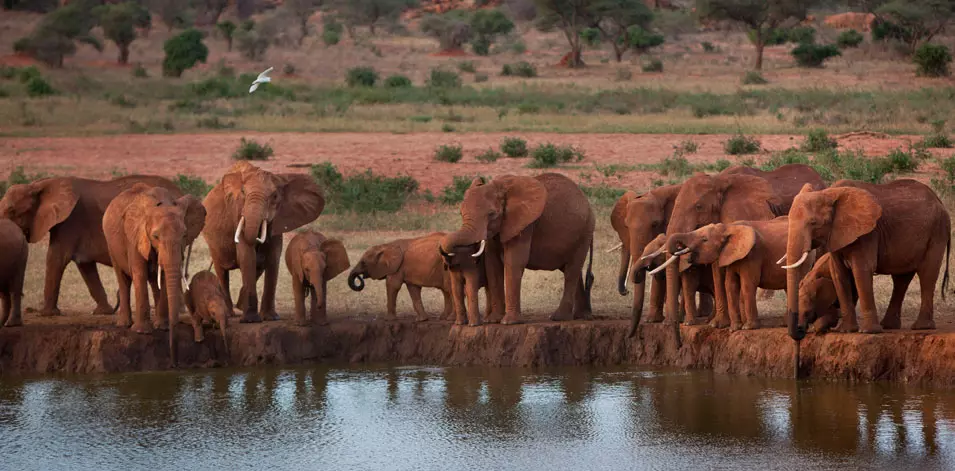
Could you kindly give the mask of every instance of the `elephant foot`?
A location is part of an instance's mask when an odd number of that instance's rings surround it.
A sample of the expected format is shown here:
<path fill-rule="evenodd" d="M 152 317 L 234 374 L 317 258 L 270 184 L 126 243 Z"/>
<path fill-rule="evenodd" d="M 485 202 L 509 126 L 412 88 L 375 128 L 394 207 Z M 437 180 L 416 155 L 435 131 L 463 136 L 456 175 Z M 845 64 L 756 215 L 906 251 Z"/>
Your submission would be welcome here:
<path fill-rule="evenodd" d="M 261 318 L 266 321 L 275 321 L 280 319 L 276 312 L 274 310 L 270 310 L 261 313 Z"/>
<path fill-rule="evenodd" d="M 114 313 L 114 309 L 110 306 L 99 306 L 91 313 L 94 315 L 110 315 Z"/>
<path fill-rule="evenodd" d="M 455 319 L 453 323 L 455 325 L 462 326 L 467 324 L 468 323 L 464 320 L 459 319 Z"/>
<path fill-rule="evenodd" d="M 240 319 L 240 323 L 258 323 L 262 322 L 262 318 L 256 313 L 253 312 L 249 313 L 244 313 Z"/>
<path fill-rule="evenodd" d="M 833 326 L 829 319 L 819 318 L 814 321 L 811 325 L 812 332 L 819 334 L 823 334 L 827 332 Z"/>
<path fill-rule="evenodd" d="M 134 332 L 140 334 L 150 334 L 153 332 L 153 328 L 150 324 L 146 323 L 133 323 L 130 329 Z"/>
<path fill-rule="evenodd" d="M 931 330 L 936 328 L 934 320 L 930 318 L 925 319 L 919 318 L 912 324 L 911 329 L 914 330 Z"/>
<path fill-rule="evenodd" d="M 308 327 L 310 324 L 308 320 L 306 319 L 297 319 L 292 323 L 296 326 L 301 327 Z"/>
<path fill-rule="evenodd" d="M 514 325 L 523 323 L 518 317 L 517 315 L 505 315 L 501 322 L 502 325 Z"/>
<path fill-rule="evenodd" d="M 876 334 L 884 332 L 881 326 L 873 323 L 872 325 L 868 326 L 862 326 L 859 331 L 866 334 Z"/>
<path fill-rule="evenodd" d="M 730 326 L 730 322 L 724 318 L 717 317 L 710 321 L 709 325 L 714 328 L 725 328 Z"/>
<path fill-rule="evenodd" d="M 839 321 L 834 330 L 837 332 L 844 333 L 856 332 L 860 329 L 857 323 L 853 321 L 854 322 L 845 321 L 847 320 L 843 319 Z"/>
<path fill-rule="evenodd" d="M 891 315 L 893 316 L 886 315 L 883 319 L 881 323 L 882 328 L 888 330 L 897 330 L 901 328 L 901 322 L 900 315 Z"/>
<path fill-rule="evenodd" d="M 22 326 L 23 324 L 22 319 L 18 316 L 11 316 L 3 325 L 6 327 L 15 327 Z"/>
<path fill-rule="evenodd" d="M 417 323 L 429 321 L 430 319 L 429 317 L 425 315 L 426 316 L 418 316 L 415 318 L 415 322 L 419 322 Z"/>
<path fill-rule="evenodd" d="M 153 328 L 156 330 L 167 331 L 169 330 L 169 326 L 168 322 L 158 322 L 158 321 L 153 323 Z"/>
<path fill-rule="evenodd" d="M 571 320 L 574 316 L 563 310 L 557 310 L 549 316 L 550 321 L 556 321 L 554 322 Z"/>
<path fill-rule="evenodd" d="M 482 323 L 480 322 L 477 322 L 473 323 L 469 323 L 468 325 L 471 327 L 477 327 L 482 325 Z"/>
<path fill-rule="evenodd" d="M 574 319 L 577 320 L 592 320 L 592 312 L 590 311 L 581 311 L 583 312 L 575 313 L 574 315 Z"/>
<path fill-rule="evenodd" d="M 700 318 L 692 316 L 686 316 L 684 320 L 683 324 L 688 326 L 701 325 L 705 323 L 705 318 Z"/>
<path fill-rule="evenodd" d="M 744 323 L 742 327 L 743 330 L 754 330 L 758 329 L 762 326 L 761 325 L 760 321 L 756 320 L 755 321 L 749 322 Z"/>
<path fill-rule="evenodd" d="M 62 316 L 62 312 L 57 308 L 44 308 L 38 311 L 29 307 L 26 312 L 36 312 L 38 316 L 47 317 Z"/>
<path fill-rule="evenodd" d="M 646 318 L 644 322 L 647 323 L 660 323 L 664 321 L 664 317 L 661 315 L 657 315 L 655 316 L 650 316 Z"/>

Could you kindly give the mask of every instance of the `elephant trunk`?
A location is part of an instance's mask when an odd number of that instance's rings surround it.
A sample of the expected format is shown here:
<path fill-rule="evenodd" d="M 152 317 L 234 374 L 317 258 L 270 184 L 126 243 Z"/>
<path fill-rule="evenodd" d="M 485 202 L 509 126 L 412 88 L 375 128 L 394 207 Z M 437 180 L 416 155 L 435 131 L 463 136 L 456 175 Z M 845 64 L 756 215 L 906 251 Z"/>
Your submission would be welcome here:
<path fill-rule="evenodd" d="M 627 285 L 627 281 L 628 275 L 633 263 L 631 256 L 631 252 L 629 244 L 622 244 L 617 280 L 618 284 L 618 292 L 621 296 L 625 296 L 629 293 Z"/>
<path fill-rule="evenodd" d="M 468 270 L 465 274 L 465 292 L 467 301 L 468 317 L 469 326 L 478 326 L 482 324 L 481 314 L 479 308 L 479 301 L 478 297 L 480 288 L 479 275 L 476 271 Z"/>
<path fill-rule="evenodd" d="M 364 281 L 364 277 L 367 276 L 361 263 L 358 263 L 350 272 L 348 278 L 348 286 L 354 291 L 362 291 L 365 285 Z"/>
<path fill-rule="evenodd" d="M 267 236 L 268 227 L 267 229 L 266 205 L 265 198 L 254 195 L 249 195 L 243 208 L 242 215 L 244 224 L 241 228 L 241 237 L 247 244 L 263 243 Z"/>
<path fill-rule="evenodd" d="M 805 337 L 808 326 L 799 320 L 799 284 L 803 277 L 808 271 L 805 265 L 806 255 L 811 247 L 807 235 L 797 227 L 790 226 L 789 235 L 787 245 L 786 266 L 790 267 L 787 271 L 787 325 L 789 334 L 793 339 L 798 341 Z"/>
<path fill-rule="evenodd" d="M 449 253 L 457 247 L 479 243 L 487 240 L 487 226 L 486 222 L 475 221 L 473 218 L 464 215 L 461 228 L 457 231 L 447 234 L 441 242 L 440 247 L 443 253 Z"/>
<path fill-rule="evenodd" d="M 177 365 L 175 330 L 182 304 L 182 250 L 178 243 L 173 246 L 167 246 L 160 250 L 159 262 L 164 278 L 165 285 L 161 285 L 165 291 L 164 295 L 167 296 L 168 306 L 169 340 L 170 357 L 172 366 Z"/>
<path fill-rule="evenodd" d="M 633 298 L 631 322 L 628 336 L 633 337 L 635 336 L 641 320 L 644 306 L 645 288 L 644 283 L 645 277 L 642 278 L 644 279 L 634 285 L 634 294 Z"/>
<path fill-rule="evenodd" d="M 229 309 L 223 298 L 221 302 L 217 303 L 218 307 L 214 314 L 216 322 L 218 323 L 222 338 L 225 351 L 227 357 L 231 358 L 228 336 L 227 336 Z"/>

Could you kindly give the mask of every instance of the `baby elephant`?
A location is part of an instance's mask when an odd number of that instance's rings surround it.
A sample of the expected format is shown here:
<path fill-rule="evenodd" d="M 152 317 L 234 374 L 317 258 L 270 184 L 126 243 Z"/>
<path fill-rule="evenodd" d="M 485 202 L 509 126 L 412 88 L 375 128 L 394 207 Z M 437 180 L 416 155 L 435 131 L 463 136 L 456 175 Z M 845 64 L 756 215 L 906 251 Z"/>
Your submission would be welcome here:
<path fill-rule="evenodd" d="M 363 279 L 367 277 L 376 280 L 386 279 L 387 309 L 385 319 L 396 320 L 396 299 L 402 285 L 406 285 L 419 322 L 429 320 L 421 299 L 421 287 L 431 287 L 440 289 L 444 296 L 444 309 L 441 319 L 449 319 L 452 309 L 450 286 L 450 274 L 444 268 L 439 249 L 439 243 L 446 233 L 436 232 L 425 236 L 412 239 L 402 239 L 371 247 L 361 257 L 348 276 L 349 287 L 355 291 L 361 291 L 364 287 Z"/>
<path fill-rule="evenodd" d="M 324 325 L 328 324 L 326 310 L 327 282 L 346 270 L 350 264 L 345 247 L 340 240 L 326 238 L 323 234 L 312 231 L 303 231 L 296 234 L 290 242 L 285 255 L 286 264 L 293 280 L 293 291 L 295 307 L 295 325 L 306 326 L 305 297 L 310 294 L 310 307 L 311 323 L 317 325 Z"/>
<path fill-rule="evenodd" d="M 25 236 L 19 227 L 8 219 L 0 219 L 0 272 L 0 301 L 2 301 L 2 312 L 0 312 L 0 325 L 10 327 L 22 325 L 21 310 L 21 303 L 25 272 L 29 251 L 28 245 Z"/>
<path fill-rule="evenodd" d="M 441 253 L 445 267 L 450 275 L 452 296 L 454 304 L 455 324 L 462 325 L 478 326 L 482 324 L 478 301 L 478 292 L 483 287 L 487 295 L 487 275 L 483 257 L 474 257 L 474 249 L 469 246 L 459 246 L 452 249 L 451 253 Z M 485 297 L 487 301 L 485 319 L 492 319 L 492 307 L 489 297 Z"/>
<path fill-rule="evenodd" d="M 217 277 L 213 272 L 206 270 L 198 273 L 193 277 L 184 296 L 186 306 L 191 317 L 194 331 L 194 339 L 196 343 L 204 342 L 203 323 L 218 323 L 227 355 L 229 350 L 229 343 L 227 337 L 227 320 L 231 312 L 226 295 L 221 286 Z"/>
<path fill-rule="evenodd" d="M 831 255 L 825 252 L 816 262 L 812 268 L 799 283 L 799 325 L 812 324 L 812 330 L 818 333 L 824 333 L 837 324 L 839 317 L 839 310 L 838 297 L 832 277 L 830 267 Z M 858 295 L 855 285 L 851 283 L 853 303 L 857 301 Z"/>

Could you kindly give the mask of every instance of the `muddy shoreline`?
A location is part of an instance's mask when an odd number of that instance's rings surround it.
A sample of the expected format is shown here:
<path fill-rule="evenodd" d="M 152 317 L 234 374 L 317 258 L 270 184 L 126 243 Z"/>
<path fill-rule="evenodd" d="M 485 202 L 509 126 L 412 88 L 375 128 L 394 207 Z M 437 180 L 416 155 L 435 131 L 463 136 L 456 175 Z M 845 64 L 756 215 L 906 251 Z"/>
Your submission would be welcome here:
<path fill-rule="evenodd" d="M 537 367 L 581 365 L 651 365 L 713 370 L 718 372 L 771 377 L 792 377 L 793 343 L 782 328 L 732 332 L 704 327 L 683 327 L 684 346 L 678 350 L 670 332 L 661 325 L 642 325 L 639 343 L 626 337 L 628 325 L 626 320 L 602 320 L 587 322 L 533 322 L 516 326 L 489 325 L 475 328 L 453 326 L 445 322 L 414 323 L 410 321 L 386 322 L 340 319 L 313 332 L 310 328 L 296 327 L 286 321 L 233 326 L 228 357 L 222 340 L 210 331 L 204 344 L 193 343 L 188 325 L 178 325 L 180 368 L 295 364 L 320 361 L 358 363 L 392 362 L 402 364 L 456 366 L 468 365 Z M 30 325 L 13 329 L 0 329 L 0 378 L 54 374 L 87 374 L 161 370 L 169 368 L 167 336 L 160 332 L 142 336 L 108 325 Z M 810 335 L 801 343 L 800 372 L 804 377 L 865 381 L 878 380 L 955 386 L 955 332 L 900 332 L 877 335 L 846 334 Z"/>

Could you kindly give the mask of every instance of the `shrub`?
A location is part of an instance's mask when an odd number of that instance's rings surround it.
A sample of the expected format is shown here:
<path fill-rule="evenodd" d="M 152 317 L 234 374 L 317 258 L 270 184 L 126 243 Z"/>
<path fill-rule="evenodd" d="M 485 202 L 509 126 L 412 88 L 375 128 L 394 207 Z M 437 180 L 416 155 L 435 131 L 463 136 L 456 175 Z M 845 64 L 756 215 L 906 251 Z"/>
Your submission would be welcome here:
<path fill-rule="evenodd" d="M 442 132 L 451 133 L 456 131 L 456 128 L 452 125 L 448 123 L 444 123 L 441 128 Z"/>
<path fill-rule="evenodd" d="M 427 81 L 428 86 L 436 88 L 460 88 L 462 83 L 459 75 L 452 71 L 444 70 L 439 68 L 431 69 L 430 77 Z"/>
<path fill-rule="evenodd" d="M 134 78 L 147 78 L 149 77 L 147 69 L 140 63 L 133 68 L 131 73 Z"/>
<path fill-rule="evenodd" d="M 946 172 L 947 181 L 950 185 L 955 183 L 955 155 L 942 160 L 939 164 L 942 170 Z"/>
<path fill-rule="evenodd" d="M 746 72 L 741 80 L 742 84 L 747 85 L 763 85 L 768 83 L 768 80 L 765 79 L 759 71 L 750 70 Z"/>
<path fill-rule="evenodd" d="M 921 76 L 936 77 L 946 76 L 950 75 L 949 65 L 952 61 L 952 56 L 947 46 L 927 43 L 920 46 L 916 51 L 913 60 L 917 66 L 917 74 Z"/>
<path fill-rule="evenodd" d="M 894 171 L 901 173 L 908 173 L 917 170 L 919 163 L 918 159 L 914 157 L 912 153 L 904 151 L 898 148 L 889 153 L 886 158 L 887 158 L 890 168 Z"/>
<path fill-rule="evenodd" d="M 624 67 L 616 68 L 616 81 L 629 81 L 632 77 L 632 71 L 628 68 Z"/>
<path fill-rule="evenodd" d="M 462 61 L 457 63 L 457 67 L 461 72 L 470 73 L 476 73 L 476 68 L 473 61 Z"/>
<path fill-rule="evenodd" d="M 501 153 L 497 151 L 492 148 L 488 148 L 487 150 L 477 156 L 476 159 L 477 161 L 488 163 L 497 161 L 502 155 Z"/>
<path fill-rule="evenodd" d="M 237 48 L 244 58 L 249 60 L 258 61 L 263 60 L 269 46 L 269 40 L 257 30 L 246 30 L 242 29 L 235 33 L 235 37 Z"/>
<path fill-rule="evenodd" d="M 801 26 L 789 29 L 789 30 L 786 34 L 788 42 L 799 44 L 814 44 L 816 31 L 815 29 L 809 26 Z"/>
<path fill-rule="evenodd" d="M 356 87 L 360 86 L 367 87 L 373 87 L 379 79 L 379 75 L 373 67 L 362 66 L 349 69 L 346 74 L 346 84 L 350 87 Z"/>
<path fill-rule="evenodd" d="M 895 40 L 904 43 L 910 43 L 913 38 L 913 32 L 908 28 L 889 21 L 879 20 L 872 26 L 871 34 L 873 41 L 880 41 Z"/>
<path fill-rule="evenodd" d="M 205 197 L 213 187 L 200 177 L 181 174 L 177 174 L 176 178 L 172 181 L 186 194 L 189 194 L 201 199 Z"/>
<path fill-rule="evenodd" d="M 20 82 L 25 84 L 34 78 L 40 78 L 41 74 L 40 70 L 35 66 L 31 66 L 25 67 L 17 70 L 17 77 Z"/>
<path fill-rule="evenodd" d="M 163 61 L 163 75 L 169 77 L 180 77 L 183 72 L 193 67 L 200 62 L 205 63 L 208 57 L 208 49 L 202 41 L 203 36 L 200 31 L 193 29 L 189 29 L 171 38 L 164 43 L 164 47 L 165 57 Z"/>
<path fill-rule="evenodd" d="M 439 200 L 442 203 L 448 205 L 455 205 L 461 203 L 464 199 L 465 192 L 469 189 L 474 178 L 478 178 L 480 177 L 464 176 L 454 176 L 451 184 L 443 188 Z"/>
<path fill-rule="evenodd" d="M 690 162 L 680 153 L 676 153 L 675 155 L 669 156 L 653 165 L 657 172 L 663 176 L 669 176 L 682 177 L 690 175 L 696 170 Z"/>
<path fill-rule="evenodd" d="M 343 27 L 341 23 L 333 20 L 328 20 L 323 24 L 322 39 L 323 43 L 327 46 L 337 45 L 340 41 L 341 36 L 343 32 Z"/>
<path fill-rule="evenodd" d="M 525 61 L 521 61 L 516 63 L 502 65 L 501 76 L 514 76 L 532 78 L 537 76 L 537 70 L 533 65 Z"/>
<path fill-rule="evenodd" d="M 630 27 L 627 31 L 627 36 L 629 40 L 629 47 L 637 53 L 641 54 L 645 53 L 654 47 L 661 46 L 664 42 L 664 35 L 651 32 L 638 25 Z"/>
<path fill-rule="evenodd" d="M 227 50 L 231 52 L 233 43 L 234 34 L 238 27 L 233 21 L 226 20 L 216 24 L 216 29 L 222 36 L 226 40 L 227 46 Z"/>
<path fill-rule="evenodd" d="M 221 120 L 218 116 L 212 116 L 205 118 L 201 118 L 197 120 L 196 125 L 198 128 L 215 129 L 227 129 L 235 127 L 235 123 L 231 121 L 225 121 Z"/>
<path fill-rule="evenodd" d="M 734 155 L 744 155 L 757 153 L 760 149 L 760 143 L 756 138 L 743 135 L 742 133 L 738 133 L 725 142 L 724 149 L 727 154 Z"/>
<path fill-rule="evenodd" d="M 518 137 L 506 137 L 502 139 L 500 146 L 501 151 L 508 157 L 513 158 L 519 158 L 528 156 L 528 149 L 526 140 Z"/>
<path fill-rule="evenodd" d="M 717 52 L 717 47 L 712 43 L 708 41 L 704 41 L 700 44 L 704 52 L 708 53 Z"/>
<path fill-rule="evenodd" d="M 41 77 L 37 76 L 29 79 L 26 83 L 26 87 L 27 95 L 31 97 L 38 97 L 52 95 L 56 93 L 53 87 L 45 80 Z"/>
<path fill-rule="evenodd" d="M 251 139 L 245 139 L 244 137 L 240 139 L 240 144 L 232 156 L 234 160 L 268 160 L 275 152 L 269 144 L 261 144 Z"/>
<path fill-rule="evenodd" d="M 614 205 L 626 191 L 626 189 L 613 187 L 603 184 L 601 185 L 593 186 L 581 185 L 580 189 L 595 206 L 610 207 Z"/>
<path fill-rule="evenodd" d="M 472 34 L 471 26 L 468 22 L 467 14 L 459 10 L 454 10 L 438 15 L 429 15 L 422 19 L 420 23 L 420 28 L 422 32 L 438 40 L 442 51 L 451 51 L 460 50 L 465 43 L 471 38 Z"/>
<path fill-rule="evenodd" d="M 782 166 L 790 164 L 803 164 L 810 165 L 810 160 L 809 155 L 794 148 L 791 148 L 784 151 L 773 153 L 771 157 L 763 164 L 759 167 L 765 171 L 770 171 Z"/>
<path fill-rule="evenodd" d="M 949 148 L 953 147 L 952 141 L 948 135 L 941 133 L 934 133 L 925 137 L 917 146 L 921 148 Z"/>
<path fill-rule="evenodd" d="M 641 68 L 643 72 L 663 72 L 663 62 L 658 58 L 652 58 L 642 64 Z"/>
<path fill-rule="evenodd" d="M 840 56 L 841 53 L 836 45 L 821 45 L 802 43 L 790 52 L 800 67 L 804 67 L 817 68 L 822 67 L 824 62 L 831 57 Z"/>
<path fill-rule="evenodd" d="M 537 146 L 531 153 L 533 160 L 530 166 L 532 168 L 545 168 L 554 167 L 562 163 L 573 161 L 581 161 L 584 157 L 584 153 L 580 150 L 572 146 L 560 146 L 549 143 L 545 143 Z"/>
<path fill-rule="evenodd" d="M 30 183 L 36 180 L 49 176 L 43 173 L 33 174 L 27 174 L 22 166 L 18 166 L 10 172 L 7 180 L 0 180 L 0 198 L 2 198 L 8 188 L 13 185 Z"/>
<path fill-rule="evenodd" d="M 838 145 L 837 141 L 829 137 L 827 133 L 824 129 L 814 129 L 809 132 L 801 147 L 802 150 L 809 152 L 818 152 L 833 149 L 835 149 Z"/>
<path fill-rule="evenodd" d="M 324 190 L 327 203 L 325 211 L 332 214 L 355 213 L 395 212 L 402 208 L 406 202 L 418 190 L 418 182 L 409 176 L 385 177 L 375 174 L 370 170 L 346 178 L 329 162 L 311 166 L 311 175 Z"/>
<path fill-rule="evenodd" d="M 841 153 L 833 150 L 817 154 L 813 165 L 817 170 L 825 169 L 819 173 L 827 180 L 838 179 L 850 179 L 873 183 L 881 183 L 886 175 L 892 171 L 893 165 L 889 159 L 883 158 L 869 159 L 863 153 L 848 151 Z"/>
<path fill-rule="evenodd" d="M 463 147 L 459 144 L 457 145 L 441 145 L 436 148 L 434 156 L 434 160 L 442 162 L 455 163 L 459 161 L 463 158 Z"/>
<path fill-rule="evenodd" d="M 477 83 L 487 82 L 489 80 L 489 76 L 485 73 L 481 72 L 475 73 L 474 80 Z"/>
<path fill-rule="evenodd" d="M 688 139 L 680 142 L 678 146 L 675 147 L 676 151 L 683 154 L 693 154 L 697 152 L 700 146 L 694 141 Z"/>
<path fill-rule="evenodd" d="M 403 75 L 396 74 L 390 76 L 385 79 L 384 84 L 385 88 L 401 88 L 412 87 L 413 84 L 409 78 Z"/>
<path fill-rule="evenodd" d="M 853 29 L 841 32 L 838 37 L 836 43 L 841 48 L 854 48 L 859 46 L 864 41 L 864 36 L 859 32 Z"/>
<path fill-rule="evenodd" d="M 475 53 L 479 55 L 488 55 L 490 46 L 498 36 L 510 33 L 515 27 L 514 23 L 499 9 L 481 9 L 476 11 L 471 15 L 470 22 L 470 29 L 476 36 L 472 43 L 472 47 Z"/>

